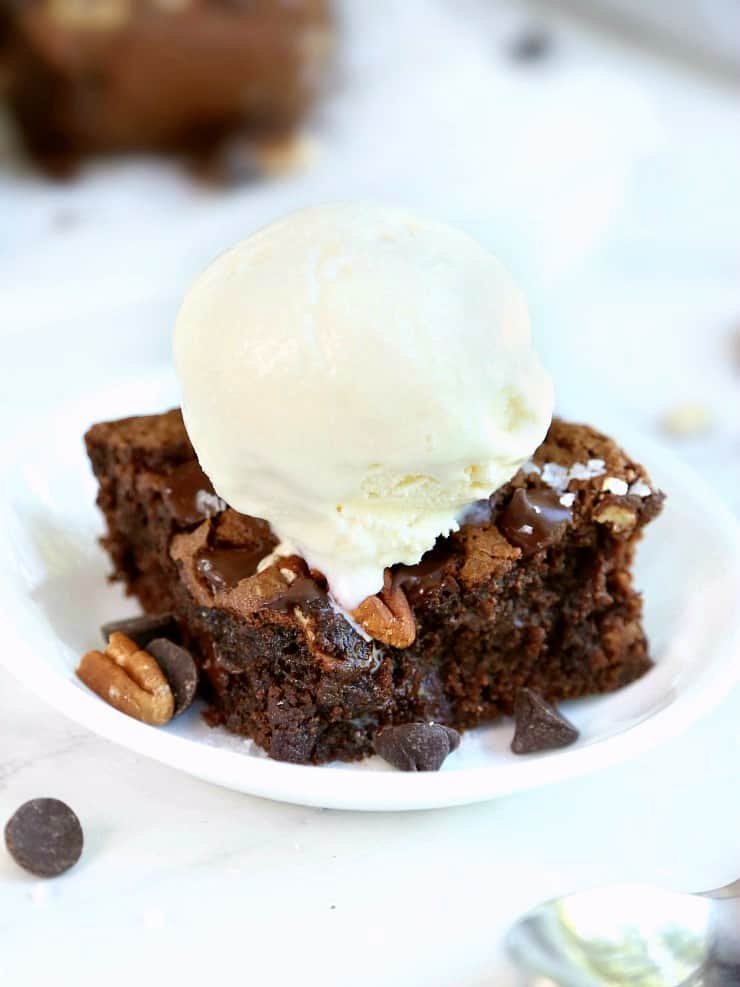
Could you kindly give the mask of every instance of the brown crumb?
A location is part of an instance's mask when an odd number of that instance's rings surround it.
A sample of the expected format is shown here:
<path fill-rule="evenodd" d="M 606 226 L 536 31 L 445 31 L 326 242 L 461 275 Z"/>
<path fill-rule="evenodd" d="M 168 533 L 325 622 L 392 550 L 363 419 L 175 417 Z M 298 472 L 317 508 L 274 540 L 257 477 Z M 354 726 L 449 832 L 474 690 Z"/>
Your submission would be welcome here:
<path fill-rule="evenodd" d="M 678 438 L 691 438 L 708 432 L 712 426 L 712 416 L 706 405 L 696 401 L 685 401 L 675 405 L 664 414 L 661 421 L 661 427 L 666 434 Z"/>

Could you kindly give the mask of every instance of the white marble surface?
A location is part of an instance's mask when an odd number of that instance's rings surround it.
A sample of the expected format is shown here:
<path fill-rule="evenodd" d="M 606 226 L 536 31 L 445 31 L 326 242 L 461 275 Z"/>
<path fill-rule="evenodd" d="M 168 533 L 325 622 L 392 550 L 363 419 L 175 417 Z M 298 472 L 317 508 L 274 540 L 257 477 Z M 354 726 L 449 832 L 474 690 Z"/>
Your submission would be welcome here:
<path fill-rule="evenodd" d="M 50 413 L 64 397 L 167 360 L 167 333 L 182 285 L 202 260 L 259 222 L 293 204 L 342 195 L 373 195 L 408 202 L 464 224 L 495 246 L 516 270 L 532 297 L 535 326 L 557 380 L 563 410 L 618 426 L 621 420 L 653 432 L 663 410 L 690 397 L 705 404 L 714 419 L 708 435 L 672 444 L 740 510 L 740 377 L 729 357 L 729 331 L 740 319 L 737 283 L 740 230 L 735 180 L 740 164 L 738 95 L 713 82 L 557 22 L 551 57 L 533 66 L 511 66 L 502 51 L 523 20 L 518 8 L 464 0 L 465 19 L 450 19 L 441 1 L 352 0 L 345 5 L 348 37 L 343 89 L 314 124 L 325 140 L 324 159 L 310 176 L 234 195 L 198 194 L 169 169 L 143 163 L 96 171 L 72 188 L 54 188 L 22 175 L 0 178 L 0 442 L 21 416 Z M 399 815 L 358 815 L 276 805 L 213 788 L 110 746 L 53 714 L 2 672 L 0 688 L 0 821 L 27 798 L 54 794 L 76 807 L 86 831 L 87 850 L 78 868 L 52 883 L 29 879 L 0 852 L 0 968 L 4 983 L 143 984 L 227 976 L 238 983 L 501 986 L 515 983 L 499 951 L 503 930 L 519 911 L 545 897 L 594 883 L 635 878 L 692 890 L 717 885 L 740 876 L 738 752 L 739 691 L 692 731 L 635 762 L 553 788 L 466 809 Z M 99 332 L 78 332 L 80 316 L 98 313 Z"/>

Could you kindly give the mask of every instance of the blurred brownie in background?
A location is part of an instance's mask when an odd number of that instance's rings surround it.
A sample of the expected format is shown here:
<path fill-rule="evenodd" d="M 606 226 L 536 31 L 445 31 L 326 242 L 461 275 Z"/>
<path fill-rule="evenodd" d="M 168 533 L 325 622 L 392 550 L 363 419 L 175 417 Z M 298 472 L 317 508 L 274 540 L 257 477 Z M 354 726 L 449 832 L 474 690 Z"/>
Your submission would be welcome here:
<path fill-rule="evenodd" d="M 216 150 L 235 135 L 274 139 L 292 132 L 318 89 L 332 43 L 330 0 L 23 0 L 0 0 L 0 42 L 8 103 L 27 151 L 47 170 L 61 174 L 73 169 L 86 155 L 144 150 L 185 152 L 198 157 Z"/>

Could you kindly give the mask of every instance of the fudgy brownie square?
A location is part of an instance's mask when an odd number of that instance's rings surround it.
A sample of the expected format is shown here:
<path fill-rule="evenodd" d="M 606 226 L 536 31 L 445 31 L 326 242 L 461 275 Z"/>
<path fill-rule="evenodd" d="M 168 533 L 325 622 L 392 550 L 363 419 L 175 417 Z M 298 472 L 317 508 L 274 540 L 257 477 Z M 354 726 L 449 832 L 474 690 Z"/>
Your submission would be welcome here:
<path fill-rule="evenodd" d="M 457 533 L 439 539 L 418 565 L 392 567 L 374 608 L 381 618 L 370 638 L 332 604 L 325 581 L 298 557 L 274 557 L 275 539 L 267 522 L 234 512 L 217 495 L 197 463 L 179 411 L 94 425 L 85 440 L 99 486 L 98 503 L 108 523 L 104 544 L 113 561 L 114 574 L 149 612 L 174 611 L 183 637 L 199 660 L 210 721 L 256 740 L 272 757 L 300 763 L 359 758 L 371 752 L 377 731 L 386 725 L 433 720 L 462 730 L 512 712 L 518 692 L 526 686 L 552 701 L 612 691 L 643 675 L 651 664 L 630 568 L 643 527 L 660 512 L 663 499 L 643 469 L 607 437 L 589 427 L 554 420 L 544 443 L 511 482 L 471 509 Z"/>

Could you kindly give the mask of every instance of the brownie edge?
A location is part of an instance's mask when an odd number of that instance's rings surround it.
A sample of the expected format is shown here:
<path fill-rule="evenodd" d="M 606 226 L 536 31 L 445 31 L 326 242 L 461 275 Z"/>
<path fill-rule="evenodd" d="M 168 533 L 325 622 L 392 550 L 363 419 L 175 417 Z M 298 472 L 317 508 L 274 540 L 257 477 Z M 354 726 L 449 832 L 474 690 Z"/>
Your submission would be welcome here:
<path fill-rule="evenodd" d="M 407 597 L 416 625 L 415 641 L 405 649 L 365 640 L 332 604 L 323 580 L 296 557 L 260 564 L 276 545 L 267 522 L 239 514 L 220 502 L 197 464 L 178 410 L 162 414 L 94 425 L 86 435 L 87 450 L 99 484 L 98 501 L 109 529 L 102 542 L 113 562 L 113 573 L 149 612 L 175 612 L 183 641 L 197 656 L 209 722 L 253 739 L 274 758 L 301 763 L 356 759 L 372 753 L 375 735 L 385 726 L 432 720 L 461 731 L 512 713 L 518 692 L 526 686 L 550 702 L 613 691 L 642 676 L 651 666 L 641 615 L 641 600 L 632 583 L 633 554 L 643 529 L 661 510 L 663 494 L 654 489 L 647 473 L 609 438 L 589 427 L 555 420 L 542 446 L 511 482 L 472 508 L 458 532 L 439 541 L 417 566 L 394 566 L 392 575 Z M 528 524 L 541 519 L 540 503 L 548 505 L 545 525 Z M 187 472 L 188 486 L 172 493 Z"/>

